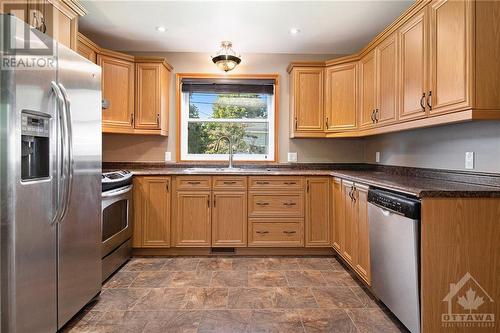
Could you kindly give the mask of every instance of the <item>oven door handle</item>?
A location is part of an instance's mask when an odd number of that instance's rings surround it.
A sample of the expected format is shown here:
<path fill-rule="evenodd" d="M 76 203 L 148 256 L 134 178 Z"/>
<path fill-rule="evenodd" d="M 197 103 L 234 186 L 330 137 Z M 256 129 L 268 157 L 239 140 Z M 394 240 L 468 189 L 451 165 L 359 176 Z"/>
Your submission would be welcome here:
<path fill-rule="evenodd" d="M 102 198 L 110 198 L 122 195 L 128 192 L 132 189 L 133 185 L 128 185 L 128 186 L 114 190 L 108 191 L 102 193 Z"/>

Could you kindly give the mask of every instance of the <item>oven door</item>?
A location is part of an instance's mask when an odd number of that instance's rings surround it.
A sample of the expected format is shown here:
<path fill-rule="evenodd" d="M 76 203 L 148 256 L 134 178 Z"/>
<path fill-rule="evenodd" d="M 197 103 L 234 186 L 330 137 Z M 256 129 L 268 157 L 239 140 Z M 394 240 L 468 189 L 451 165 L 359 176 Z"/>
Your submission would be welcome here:
<path fill-rule="evenodd" d="M 129 185 L 127 186 L 107 191 L 102 193 L 102 256 L 103 258 L 131 237 L 132 233 L 131 219 L 132 215 L 132 191 L 133 185 Z"/>

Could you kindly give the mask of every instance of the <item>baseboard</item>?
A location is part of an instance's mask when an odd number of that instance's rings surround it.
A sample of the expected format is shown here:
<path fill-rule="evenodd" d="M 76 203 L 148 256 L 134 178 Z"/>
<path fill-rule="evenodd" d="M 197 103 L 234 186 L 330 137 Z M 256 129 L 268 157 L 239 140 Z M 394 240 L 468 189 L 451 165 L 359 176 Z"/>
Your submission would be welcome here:
<path fill-rule="evenodd" d="M 235 253 L 225 254 L 216 254 L 212 253 L 211 248 L 134 248 L 132 252 L 133 256 L 221 256 L 219 255 L 228 256 L 288 256 L 309 256 L 313 255 L 324 256 L 331 256 L 335 255 L 335 251 L 331 248 L 327 247 L 325 248 L 236 248 Z"/>

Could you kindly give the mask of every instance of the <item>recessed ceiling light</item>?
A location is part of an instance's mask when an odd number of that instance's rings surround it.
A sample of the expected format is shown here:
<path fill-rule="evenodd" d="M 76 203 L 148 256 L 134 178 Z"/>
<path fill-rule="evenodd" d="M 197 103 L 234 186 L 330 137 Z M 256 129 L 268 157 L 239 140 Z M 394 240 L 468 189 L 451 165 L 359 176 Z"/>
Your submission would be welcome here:
<path fill-rule="evenodd" d="M 290 34 L 292 35 L 296 35 L 300 33 L 302 31 L 298 28 L 291 28 L 289 31 Z"/>
<path fill-rule="evenodd" d="M 156 30 L 159 32 L 165 32 L 167 29 L 163 26 L 159 26 L 155 28 L 157 29 Z"/>

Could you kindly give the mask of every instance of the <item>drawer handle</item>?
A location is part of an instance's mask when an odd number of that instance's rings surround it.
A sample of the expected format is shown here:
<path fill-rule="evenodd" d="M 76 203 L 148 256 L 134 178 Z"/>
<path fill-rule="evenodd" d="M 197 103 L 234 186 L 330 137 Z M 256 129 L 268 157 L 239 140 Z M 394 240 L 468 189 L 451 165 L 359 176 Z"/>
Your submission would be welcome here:
<path fill-rule="evenodd" d="M 270 204 L 267 202 L 257 202 L 256 204 L 259 206 L 267 206 Z"/>
<path fill-rule="evenodd" d="M 284 234 L 289 235 L 296 234 L 296 231 L 283 231 Z"/>
<path fill-rule="evenodd" d="M 236 183 L 236 181 L 224 181 L 223 183 L 227 185 L 237 184 Z"/>
<path fill-rule="evenodd" d="M 294 206 L 297 204 L 294 202 L 286 202 L 284 203 L 283 204 L 283 205 L 288 206 Z"/>
<path fill-rule="evenodd" d="M 191 185 L 196 185 L 202 183 L 199 181 L 188 181 L 187 183 Z"/>
<path fill-rule="evenodd" d="M 270 232 L 268 231 L 256 231 L 257 234 L 267 234 Z"/>
<path fill-rule="evenodd" d="M 267 181 L 257 181 L 256 184 L 263 185 L 269 184 L 269 182 Z"/>
<path fill-rule="evenodd" d="M 298 183 L 294 182 L 284 182 L 285 185 L 295 185 Z"/>

